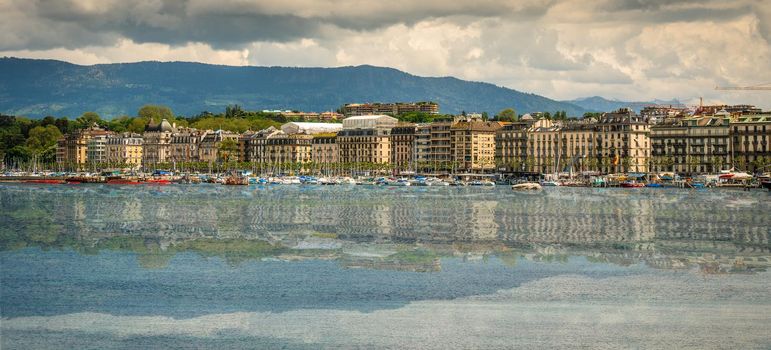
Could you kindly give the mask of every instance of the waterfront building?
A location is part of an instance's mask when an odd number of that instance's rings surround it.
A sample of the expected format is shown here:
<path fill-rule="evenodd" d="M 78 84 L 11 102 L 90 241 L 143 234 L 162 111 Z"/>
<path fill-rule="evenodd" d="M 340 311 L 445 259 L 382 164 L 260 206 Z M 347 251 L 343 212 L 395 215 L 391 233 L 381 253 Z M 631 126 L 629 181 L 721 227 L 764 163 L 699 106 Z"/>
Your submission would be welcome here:
<path fill-rule="evenodd" d="M 439 105 L 434 102 L 417 102 L 415 103 L 355 103 L 345 104 L 342 109 L 344 116 L 350 116 L 373 115 L 383 114 L 396 115 L 413 112 L 419 112 L 431 114 L 439 114 Z"/>
<path fill-rule="evenodd" d="M 420 164 L 428 164 L 431 157 L 431 136 L 430 132 L 431 128 L 430 124 L 417 124 L 416 127 L 414 139 L 414 159 L 416 163 L 416 166 Z"/>
<path fill-rule="evenodd" d="M 636 115 L 629 109 L 623 108 L 617 111 L 609 113 L 603 113 L 598 122 L 597 135 L 597 157 L 601 163 L 601 172 L 647 172 L 649 167 L 650 151 L 650 128 L 647 121 Z"/>
<path fill-rule="evenodd" d="M 164 118 L 160 123 L 154 124 L 152 120 L 147 124 L 143 137 L 143 163 L 144 167 L 151 168 L 158 164 L 166 163 L 170 161 L 171 147 L 171 141 L 172 135 L 175 130 L 174 126 Z"/>
<path fill-rule="evenodd" d="M 430 139 L 429 162 L 429 167 L 436 170 L 441 168 L 445 169 L 449 168 L 449 164 L 452 159 L 451 128 L 454 121 L 450 119 L 439 119 L 429 124 Z"/>
<path fill-rule="evenodd" d="M 314 134 L 311 143 L 311 159 L 314 163 L 323 165 L 324 164 L 331 164 L 338 163 L 339 159 L 338 155 L 339 153 L 339 149 L 336 142 L 337 134 L 335 133 L 320 133 L 318 134 Z"/>
<path fill-rule="evenodd" d="M 106 152 L 107 154 L 107 162 L 110 164 L 124 164 L 132 168 L 137 168 L 142 165 L 143 151 L 143 139 L 140 134 L 125 132 L 124 133 L 113 135 L 107 138 Z"/>
<path fill-rule="evenodd" d="M 251 147 L 249 147 L 249 142 L 256 132 L 251 130 L 247 130 L 247 131 L 239 135 L 238 142 L 238 157 L 239 155 L 238 162 L 251 162 L 253 158 L 252 151 Z"/>
<path fill-rule="evenodd" d="M 103 164 L 107 162 L 107 140 L 108 136 L 107 132 L 102 134 L 95 135 L 88 140 L 87 147 L 87 162 L 90 164 Z"/>
<path fill-rule="evenodd" d="M 265 163 L 278 164 L 287 163 L 291 164 L 300 163 L 305 163 L 311 161 L 313 135 L 301 133 L 289 134 L 282 131 L 278 131 L 267 136 L 264 145 L 264 152 L 259 161 Z"/>
<path fill-rule="evenodd" d="M 339 161 L 344 163 L 353 162 L 382 163 L 390 163 L 391 159 L 391 129 L 397 125 L 398 119 L 384 115 L 369 115 L 367 116 L 356 116 L 347 118 L 343 120 L 343 128 L 337 135 L 336 141 L 339 149 Z"/>
<path fill-rule="evenodd" d="M 584 120 L 567 121 L 562 123 L 559 144 L 560 148 L 556 162 L 558 162 L 558 169 L 561 171 L 581 172 L 592 171 L 598 168 L 599 161 L 597 157 L 599 143 L 597 142 L 595 133 L 597 120 L 593 118 L 583 119 Z"/>
<path fill-rule="evenodd" d="M 415 145 L 416 126 L 414 124 L 406 123 L 401 123 L 392 129 L 391 136 L 391 162 L 397 171 L 413 170 L 415 161 L 414 157 Z"/>
<path fill-rule="evenodd" d="M 712 172 L 717 172 L 732 163 L 732 146 L 730 136 L 730 115 L 724 111 L 713 116 L 699 116 L 691 117 L 669 123 L 656 125 L 651 127 L 651 164 L 654 171 L 671 171 L 692 174 Z"/>
<path fill-rule="evenodd" d="M 570 121 L 553 121 L 545 119 L 536 119 L 529 115 L 525 115 L 518 121 L 505 126 L 496 133 L 496 161 L 501 168 L 507 171 L 522 171 L 548 173 L 568 171 L 637 172 L 647 172 L 650 158 L 650 131 L 647 121 L 626 108 L 612 113 L 604 113 L 598 121 L 592 118 Z"/>
<path fill-rule="evenodd" d="M 272 126 L 259 131 L 248 137 L 245 141 L 244 161 L 249 162 L 257 162 L 255 163 L 263 162 L 266 158 L 266 146 L 268 137 L 277 133 L 281 133 L 281 131 Z"/>
<path fill-rule="evenodd" d="M 498 122 L 484 121 L 473 118 L 467 118 L 455 121 L 450 128 L 451 152 L 451 161 L 455 170 L 462 170 L 474 172 L 483 172 L 495 169 L 495 139 L 496 131 L 502 127 Z"/>
<path fill-rule="evenodd" d="M 233 132 L 222 130 L 217 130 L 215 131 L 207 131 L 203 136 L 200 143 L 198 156 L 200 161 L 212 163 L 217 162 L 221 162 L 238 161 L 238 144 L 239 134 Z"/>
<path fill-rule="evenodd" d="M 170 158 L 170 162 L 177 163 L 192 162 L 196 162 L 200 161 L 199 154 L 199 147 L 202 140 L 207 131 L 195 129 L 196 128 L 178 128 L 171 134 Z"/>
<path fill-rule="evenodd" d="M 512 122 L 504 126 L 496 132 L 496 137 L 495 141 L 496 145 L 495 157 L 498 169 L 507 172 L 525 172 L 528 165 L 528 161 L 532 163 L 532 158 L 528 158 L 528 137 L 532 134 L 531 129 L 535 121 L 528 113 L 515 122 Z"/>
<path fill-rule="evenodd" d="M 85 164 L 88 160 L 88 144 L 91 138 L 105 136 L 113 133 L 106 130 L 95 124 L 90 127 L 85 129 L 76 131 L 63 136 L 57 141 L 56 159 L 57 163 L 70 169 L 79 169 L 81 164 Z"/>
<path fill-rule="evenodd" d="M 771 114 L 766 113 L 764 114 L 750 114 L 737 117 L 730 125 L 732 142 L 733 165 L 740 170 L 752 172 L 768 172 L 771 164 L 771 128 Z"/>

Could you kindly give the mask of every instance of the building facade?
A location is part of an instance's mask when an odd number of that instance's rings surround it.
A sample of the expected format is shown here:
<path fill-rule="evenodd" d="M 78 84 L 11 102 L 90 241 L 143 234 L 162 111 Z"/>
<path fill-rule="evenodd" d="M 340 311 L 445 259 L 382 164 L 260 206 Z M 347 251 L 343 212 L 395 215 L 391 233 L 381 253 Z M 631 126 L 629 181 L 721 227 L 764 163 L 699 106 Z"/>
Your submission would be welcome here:
<path fill-rule="evenodd" d="M 199 147 L 199 153 L 198 157 L 201 162 L 206 162 L 213 163 L 237 161 L 239 159 L 238 154 L 238 146 L 239 134 L 230 131 L 220 130 L 214 131 L 207 131 L 201 139 Z"/>
<path fill-rule="evenodd" d="M 413 124 L 400 124 L 392 129 L 391 136 L 391 162 L 397 171 L 405 171 L 414 169 L 415 164 L 415 144 L 416 126 Z"/>
<path fill-rule="evenodd" d="M 88 145 L 90 140 L 95 137 L 105 137 L 113 133 L 95 125 L 85 129 L 76 131 L 63 136 L 57 141 L 56 159 L 58 164 L 66 168 L 74 170 L 80 169 L 82 165 L 88 162 Z"/>
<path fill-rule="evenodd" d="M 496 122 L 477 120 L 461 120 L 453 123 L 450 129 L 451 149 L 451 160 L 453 169 L 474 172 L 480 172 L 491 171 L 495 169 L 495 139 L 496 131 L 501 128 L 500 124 Z"/>
<path fill-rule="evenodd" d="M 733 165 L 738 169 L 751 172 L 768 172 L 771 164 L 771 147 L 769 144 L 771 141 L 771 114 L 750 114 L 737 117 L 730 127 L 732 144 Z"/>
<path fill-rule="evenodd" d="M 207 132 L 193 128 L 178 128 L 171 134 L 170 149 L 170 162 L 175 163 L 196 162 L 200 162 L 199 151 L 200 143 Z"/>
<path fill-rule="evenodd" d="M 152 168 L 159 164 L 170 162 L 171 146 L 171 139 L 174 132 L 174 127 L 165 118 L 160 123 L 154 124 L 152 120 L 146 127 L 143 136 L 143 166 L 146 168 Z"/>
<path fill-rule="evenodd" d="M 431 114 L 439 114 L 439 105 L 434 102 L 418 102 L 414 103 L 357 103 L 345 104 L 342 109 L 344 116 L 378 115 L 381 114 L 396 115 L 405 113 L 416 112 Z"/>
<path fill-rule="evenodd" d="M 140 134 L 126 132 L 108 137 L 106 146 L 107 158 L 107 162 L 113 164 L 122 164 L 132 168 L 137 168 L 142 165 L 143 153 L 143 139 Z"/>
<path fill-rule="evenodd" d="M 397 125 L 398 119 L 384 115 L 369 115 L 367 116 L 360 116 L 350 117 L 343 120 L 343 128 L 337 135 L 336 141 L 338 145 L 339 153 L 339 161 L 345 163 L 391 163 L 391 131 Z"/>

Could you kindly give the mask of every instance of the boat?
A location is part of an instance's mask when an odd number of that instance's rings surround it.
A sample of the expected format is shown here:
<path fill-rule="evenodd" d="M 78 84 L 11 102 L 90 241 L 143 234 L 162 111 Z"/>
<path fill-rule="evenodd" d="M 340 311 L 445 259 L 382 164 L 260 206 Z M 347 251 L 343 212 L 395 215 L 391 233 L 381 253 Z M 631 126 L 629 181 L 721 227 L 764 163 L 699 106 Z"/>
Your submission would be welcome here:
<path fill-rule="evenodd" d="M 72 176 L 74 177 L 69 177 L 64 180 L 68 183 L 103 183 L 105 182 L 104 178 L 97 176 Z"/>
<path fill-rule="evenodd" d="M 529 183 L 524 183 L 516 184 L 512 186 L 512 190 L 541 190 L 542 186 L 538 183 L 532 182 L 527 182 Z"/>
<path fill-rule="evenodd" d="M 137 180 L 128 179 L 120 178 L 113 178 L 107 180 L 106 183 L 112 185 L 137 185 L 142 184 L 142 182 Z"/>
<path fill-rule="evenodd" d="M 149 179 L 145 181 L 145 184 L 158 185 L 167 185 L 173 183 L 169 180 L 167 179 Z"/>
<path fill-rule="evenodd" d="M 632 180 L 628 181 L 625 181 L 620 183 L 620 186 L 624 188 L 640 188 L 645 187 L 645 184 Z"/>
<path fill-rule="evenodd" d="M 385 183 L 389 186 L 409 186 L 411 185 L 408 179 L 390 179 Z"/>
<path fill-rule="evenodd" d="M 223 184 L 226 185 L 248 185 L 249 181 L 247 177 L 229 176 L 227 177 L 226 177 Z"/>
<path fill-rule="evenodd" d="M 65 182 L 64 180 L 50 179 L 37 179 L 35 180 L 25 180 L 24 183 L 47 184 L 64 184 Z"/>
<path fill-rule="evenodd" d="M 554 181 L 541 181 L 540 184 L 541 186 L 546 187 L 551 187 L 560 186 L 560 184 L 558 182 Z"/>
<path fill-rule="evenodd" d="M 649 183 L 645 185 L 646 187 L 659 188 L 663 187 L 662 184 L 658 183 Z"/>

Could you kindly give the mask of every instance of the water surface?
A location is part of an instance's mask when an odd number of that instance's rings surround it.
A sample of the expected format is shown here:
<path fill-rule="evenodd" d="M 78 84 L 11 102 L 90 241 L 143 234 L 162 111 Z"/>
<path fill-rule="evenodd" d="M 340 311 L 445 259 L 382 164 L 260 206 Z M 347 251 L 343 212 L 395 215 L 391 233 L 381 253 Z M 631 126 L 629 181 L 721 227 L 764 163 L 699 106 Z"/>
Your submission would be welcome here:
<path fill-rule="evenodd" d="M 238 187 L 209 185 L 141 186 L 0 184 L 0 345 L 4 348 L 278 348 L 508 348 L 512 347 L 671 348 L 768 348 L 771 344 L 770 254 L 771 197 L 766 191 L 550 188 L 539 193 L 518 193 L 506 188 L 445 187 L 401 188 L 356 186 L 260 186 Z"/>

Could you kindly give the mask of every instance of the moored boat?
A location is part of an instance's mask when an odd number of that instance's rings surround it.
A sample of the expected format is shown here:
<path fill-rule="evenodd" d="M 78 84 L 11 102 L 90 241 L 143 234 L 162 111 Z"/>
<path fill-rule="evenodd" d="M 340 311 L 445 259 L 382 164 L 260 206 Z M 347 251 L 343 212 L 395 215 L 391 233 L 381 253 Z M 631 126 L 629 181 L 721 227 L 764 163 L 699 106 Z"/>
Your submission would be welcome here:
<path fill-rule="evenodd" d="M 646 184 L 635 181 L 631 180 L 633 181 L 625 181 L 620 183 L 620 187 L 627 188 L 638 188 L 645 187 L 645 185 Z"/>
<path fill-rule="evenodd" d="M 62 184 L 66 182 L 64 180 L 52 179 L 37 179 L 35 180 L 26 180 L 22 182 L 26 183 L 45 184 Z"/>
<path fill-rule="evenodd" d="M 512 185 L 512 189 L 515 190 L 541 190 L 542 186 L 538 183 L 532 182 L 528 182 L 530 183 L 523 183 Z"/>

